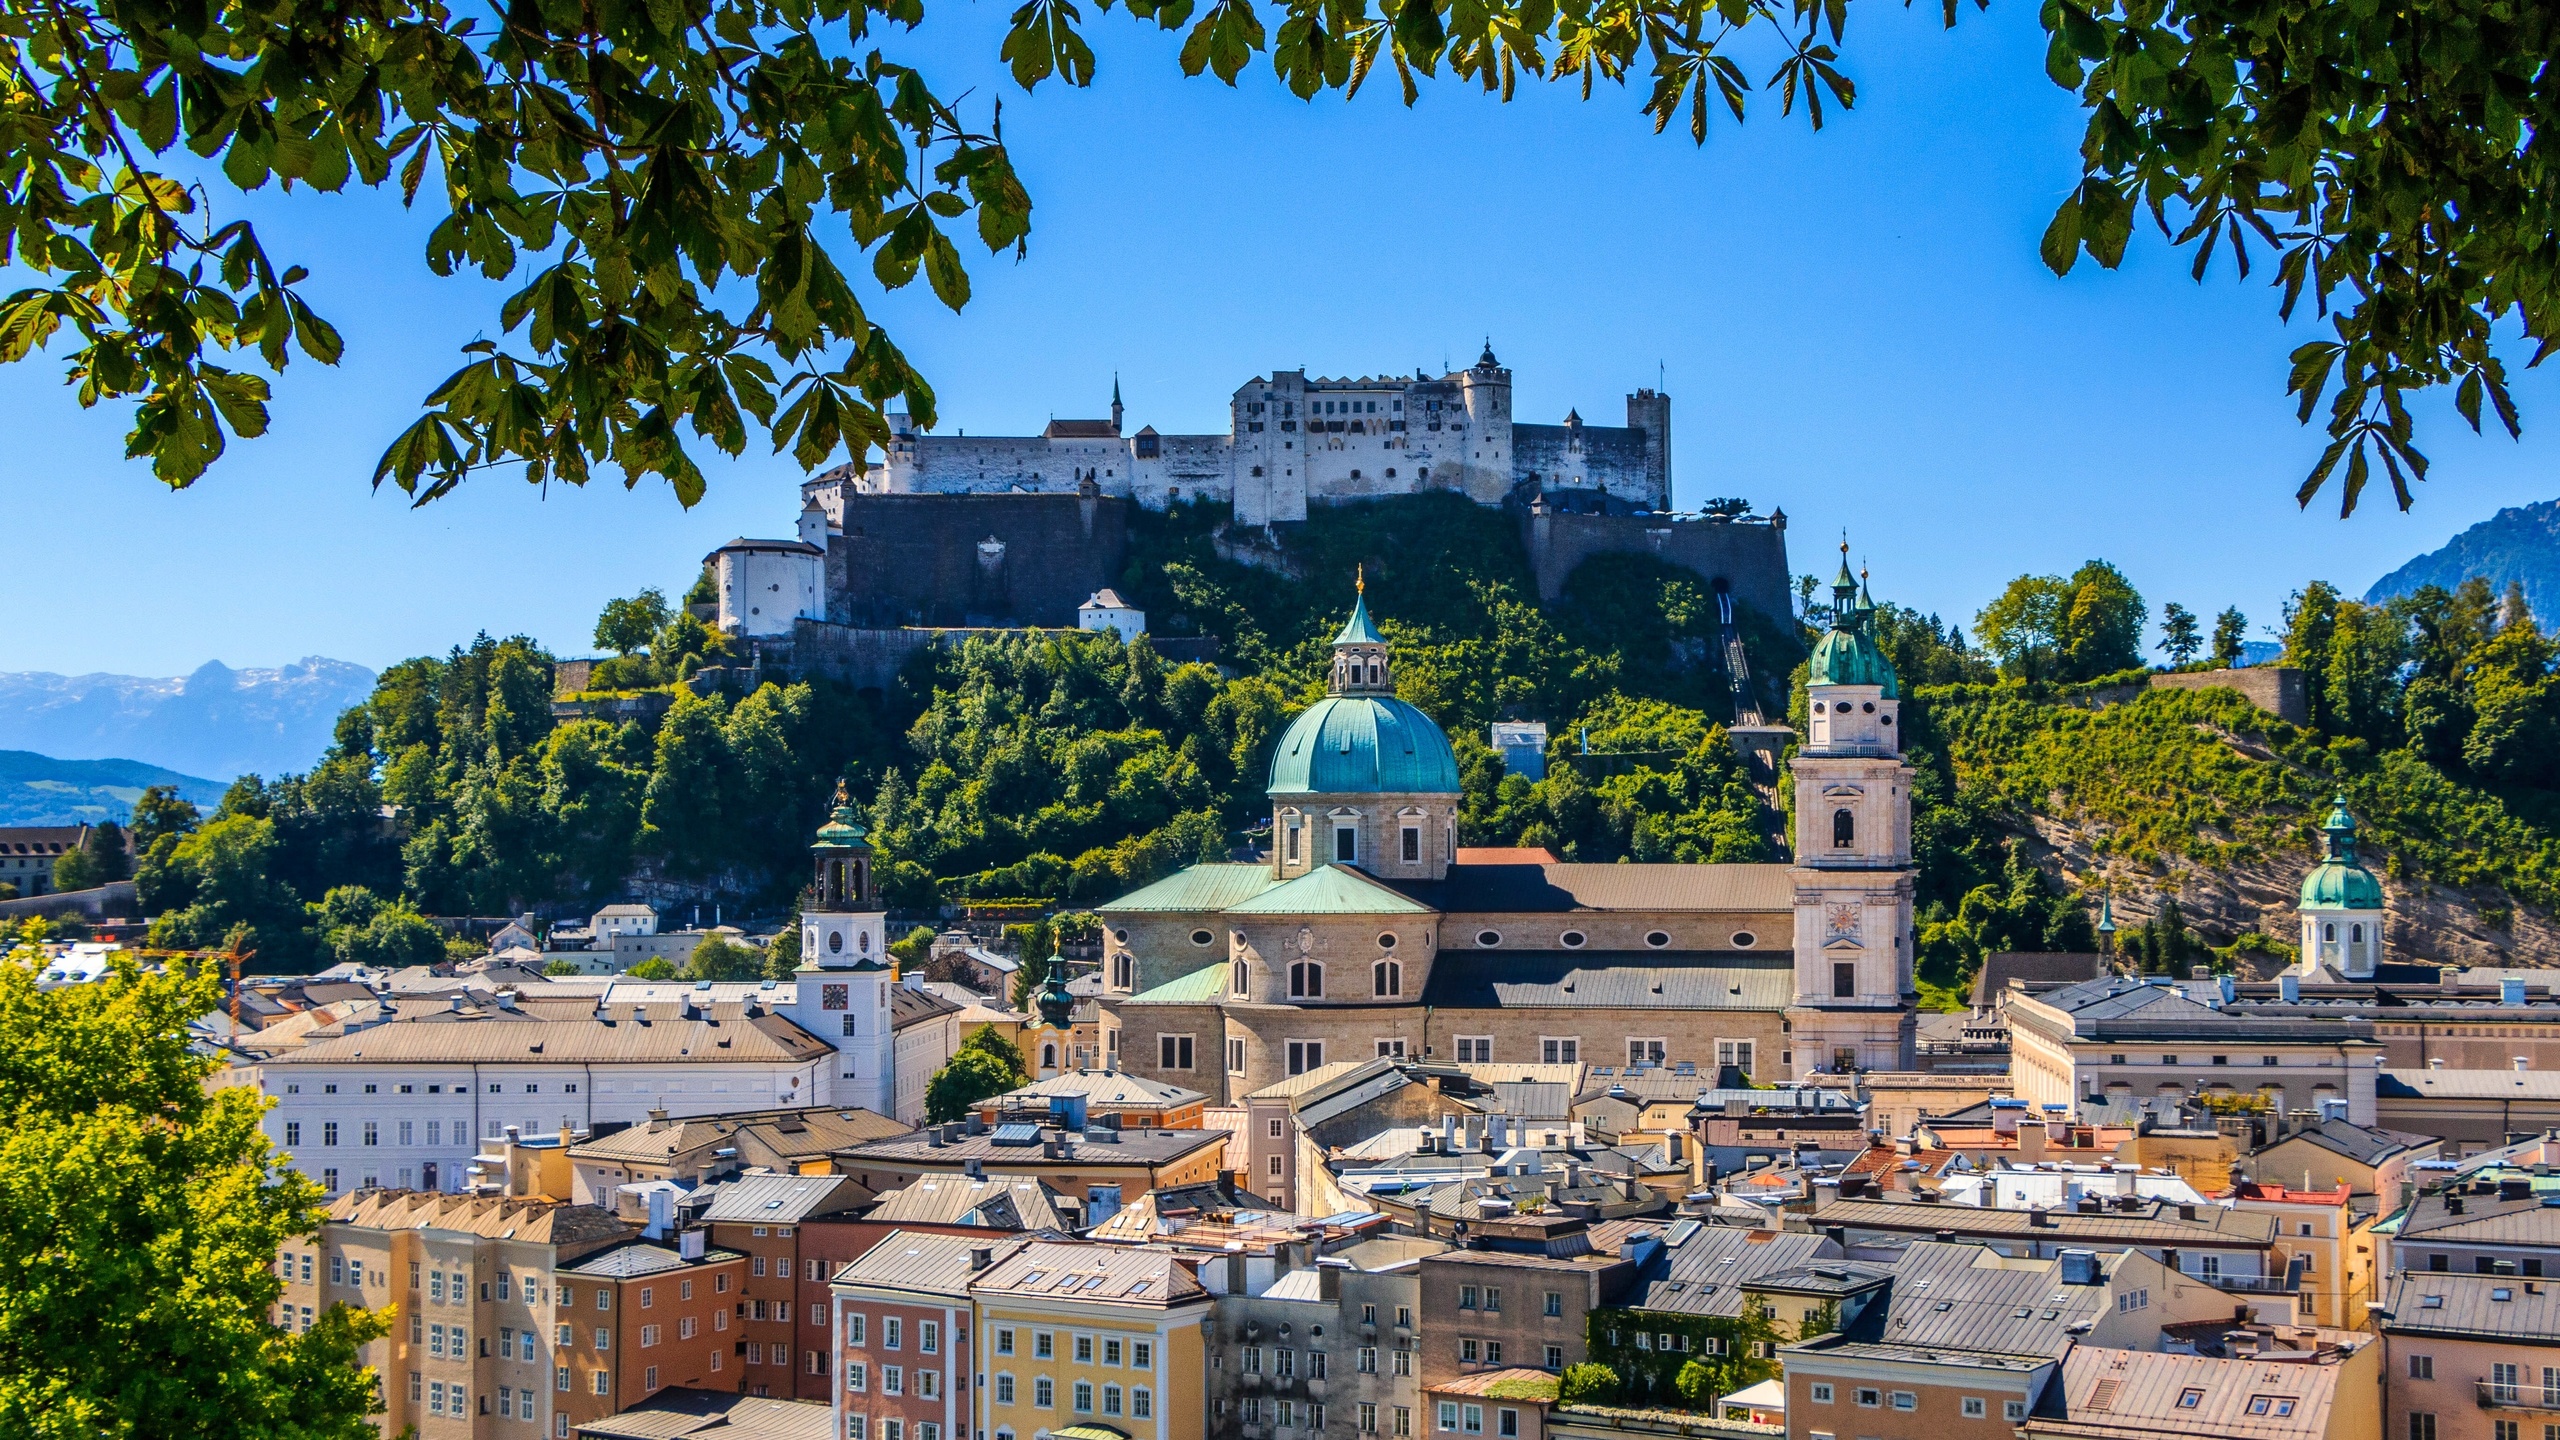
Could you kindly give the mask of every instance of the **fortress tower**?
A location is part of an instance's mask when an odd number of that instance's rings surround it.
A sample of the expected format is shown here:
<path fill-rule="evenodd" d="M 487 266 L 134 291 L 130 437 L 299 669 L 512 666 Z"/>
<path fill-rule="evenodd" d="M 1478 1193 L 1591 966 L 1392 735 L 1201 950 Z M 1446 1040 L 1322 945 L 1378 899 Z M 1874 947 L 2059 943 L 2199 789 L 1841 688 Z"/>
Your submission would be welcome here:
<path fill-rule="evenodd" d="M 1831 627 L 1813 649 L 1807 690 L 1809 734 L 1795 761 L 1794 1002 L 1787 1011 L 1791 1071 L 1796 1077 L 1863 1070 L 1909 1070 L 1914 1066 L 1916 1038 L 1910 784 L 1914 770 L 1900 758 L 1897 677 L 1873 635 L 1873 606 L 1849 571 L 1844 543 Z"/>

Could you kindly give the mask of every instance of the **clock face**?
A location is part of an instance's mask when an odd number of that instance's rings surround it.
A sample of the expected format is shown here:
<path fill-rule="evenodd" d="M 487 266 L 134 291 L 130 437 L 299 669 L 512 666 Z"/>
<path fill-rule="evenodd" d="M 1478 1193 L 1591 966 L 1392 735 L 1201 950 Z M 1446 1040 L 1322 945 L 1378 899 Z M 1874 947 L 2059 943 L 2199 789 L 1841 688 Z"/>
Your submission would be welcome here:
<path fill-rule="evenodd" d="M 1861 909 L 1858 905 L 1850 903 L 1832 903 L 1825 906 L 1826 930 L 1832 937 L 1855 936 L 1860 930 Z"/>

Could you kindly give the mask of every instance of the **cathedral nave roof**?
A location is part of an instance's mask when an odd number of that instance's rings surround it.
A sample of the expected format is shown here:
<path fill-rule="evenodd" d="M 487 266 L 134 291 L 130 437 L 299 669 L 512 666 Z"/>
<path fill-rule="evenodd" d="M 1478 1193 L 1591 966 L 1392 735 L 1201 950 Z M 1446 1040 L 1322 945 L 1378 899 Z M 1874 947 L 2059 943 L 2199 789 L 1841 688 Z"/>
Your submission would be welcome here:
<path fill-rule="evenodd" d="M 1464 962 L 1436 964 L 1420 1001 L 1423 1005 L 1446 1009 L 1649 1009 L 1711 1011 L 1781 1011 L 1793 1001 L 1794 979 L 1792 960 L 1779 957 L 1756 959 L 1734 952 L 1686 959 L 1661 952 L 1549 952 L 1497 951 L 1465 953 Z"/>

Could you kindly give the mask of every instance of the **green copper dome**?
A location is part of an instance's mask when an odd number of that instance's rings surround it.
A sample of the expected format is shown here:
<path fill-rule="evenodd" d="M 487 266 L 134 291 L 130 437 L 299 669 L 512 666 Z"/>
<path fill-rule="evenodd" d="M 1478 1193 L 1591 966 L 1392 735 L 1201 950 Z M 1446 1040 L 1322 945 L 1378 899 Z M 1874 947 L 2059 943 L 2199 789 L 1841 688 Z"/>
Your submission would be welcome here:
<path fill-rule="evenodd" d="M 1398 793 L 1455 794 L 1461 789 L 1456 757 L 1442 729 L 1417 708 L 1390 695 L 1330 695 L 1297 716 L 1275 745 L 1267 791 L 1273 796 Z"/>
<path fill-rule="evenodd" d="M 2324 857 L 2303 879 L 2298 908 L 2306 910 L 2321 909 L 2379 910 L 2384 908 L 2383 892 L 2377 879 L 2356 857 L 2358 825 L 2346 806 L 2343 794 L 2333 798 L 2333 811 L 2323 825 Z"/>
<path fill-rule="evenodd" d="M 1809 660 L 1809 685 L 1877 686 L 1885 698 L 1898 698 L 1898 681 L 1892 666 L 1874 637 L 1874 603 L 1861 595 L 1861 585 L 1849 572 L 1844 542 L 1841 569 L 1833 584 L 1834 604 L 1832 626 L 1817 642 Z"/>
<path fill-rule="evenodd" d="M 1383 645 L 1385 641 L 1373 624 L 1365 607 L 1365 591 L 1355 601 L 1355 608 L 1332 643 L 1337 646 L 1354 644 Z"/>

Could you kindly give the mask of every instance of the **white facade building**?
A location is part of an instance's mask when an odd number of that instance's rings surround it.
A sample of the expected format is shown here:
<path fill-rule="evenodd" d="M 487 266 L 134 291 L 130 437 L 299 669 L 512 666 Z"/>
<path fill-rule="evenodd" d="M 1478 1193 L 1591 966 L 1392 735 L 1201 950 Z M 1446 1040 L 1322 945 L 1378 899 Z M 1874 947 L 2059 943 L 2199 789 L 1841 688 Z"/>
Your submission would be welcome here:
<path fill-rule="evenodd" d="M 1166 435 L 1149 426 L 1124 434 L 1116 384 L 1110 420 L 1053 420 L 1038 437 L 936 436 L 916 431 L 905 414 L 889 415 L 891 435 L 879 458 L 829 471 L 804 484 L 804 492 L 841 526 L 843 494 L 1075 493 L 1088 484 L 1101 495 L 1128 497 L 1154 510 L 1197 499 L 1231 503 L 1240 526 L 1304 520 L 1309 505 L 1438 490 L 1462 493 L 1484 505 L 1501 504 L 1516 486 L 1533 479 L 1549 489 L 1594 490 L 1645 509 L 1667 510 L 1670 496 L 1667 395 L 1643 388 L 1628 396 L 1626 427 L 1586 426 L 1576 413 L 1553 425 L 1516 424 L 1512 411 L 1512 377 L 1488 346 L 1473 367 L 1440 375 L 1311 378 L 1302 370 L 1276 370 L 1233 391 L 1227 434 Z"/>
<path fill-rule="evenodd" d="M 1097 592 L 1078 608 L 1078 628 L 1088 631 L 1108 631 L 1117 635 L 1124 644 L 1134 641 L 1147 630 L 1145 611 L 1130 605 L 1112 589 L 1106 588 Z"/>
<path fill-rule="evenodd" d="M 704 558 L 712 571 L 718 606 L 717 628 L 725 634 L 753 638 L 789 638 L 799 619 L 824 620 L 824 576 L 828 521 L 825 511 L 812 499 L 804 502 L 796 540 L 734 539 Z"/>

